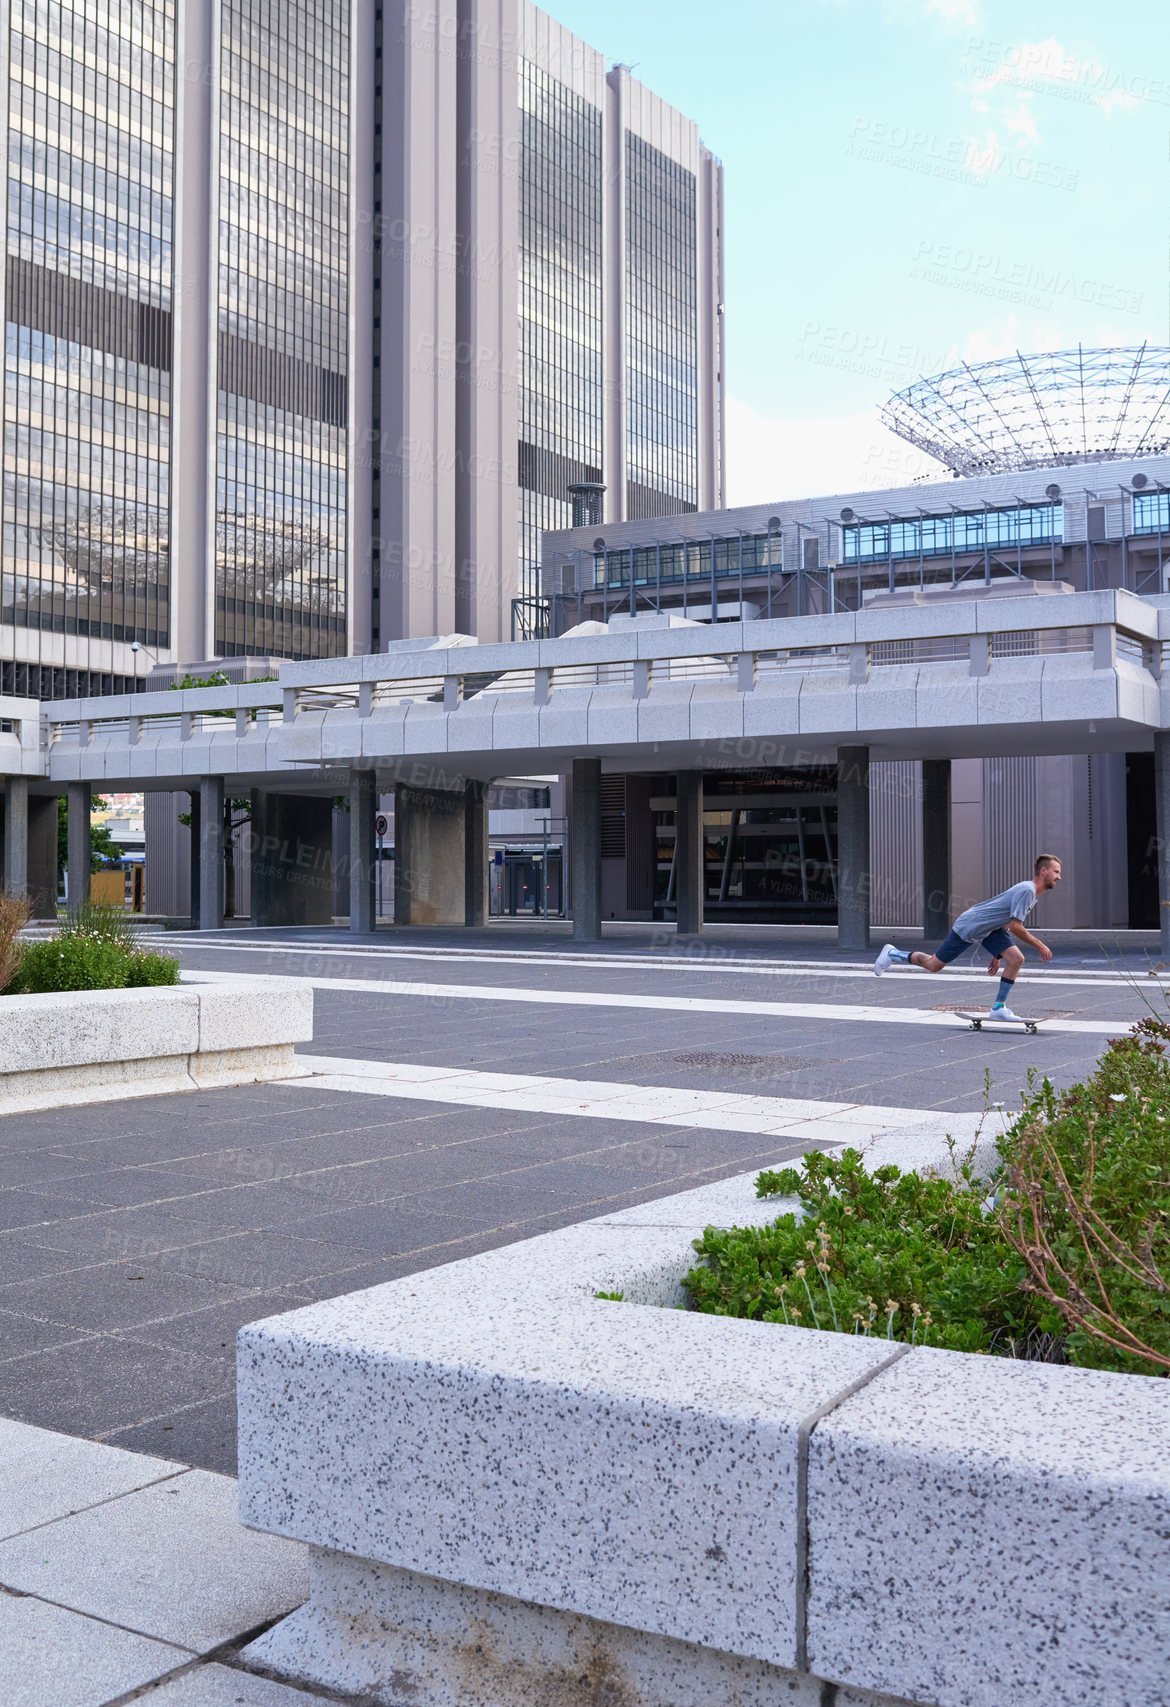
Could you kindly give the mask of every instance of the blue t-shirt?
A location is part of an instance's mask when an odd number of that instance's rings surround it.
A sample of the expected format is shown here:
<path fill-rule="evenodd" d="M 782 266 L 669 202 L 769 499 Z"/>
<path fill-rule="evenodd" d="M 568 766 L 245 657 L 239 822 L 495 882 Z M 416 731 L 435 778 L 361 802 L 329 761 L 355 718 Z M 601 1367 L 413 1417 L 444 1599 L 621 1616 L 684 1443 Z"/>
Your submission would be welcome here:
<path fill-rule="evenodd" d="M 981 940 L 995 930 L 1005 928 L 1012 919 L 1023 921 L 1036 904 L 1037 896 L 1033 881 L 1023 881 L 998 895 L 967 909 L 956 919 L 952 928 L 957 935 L 968 942 Z"/>

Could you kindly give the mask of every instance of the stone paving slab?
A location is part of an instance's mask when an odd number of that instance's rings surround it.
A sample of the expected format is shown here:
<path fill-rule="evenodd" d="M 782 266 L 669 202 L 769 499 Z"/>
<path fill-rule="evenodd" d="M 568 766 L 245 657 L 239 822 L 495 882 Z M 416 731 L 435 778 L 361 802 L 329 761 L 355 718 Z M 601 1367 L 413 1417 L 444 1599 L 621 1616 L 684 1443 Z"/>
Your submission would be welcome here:
<path fill-rule="evenodd" d="M 311 1707 L 314 1702 L 320 1707 L 327 1707 L 338 1698 L 316 1693 L 309 1694 L 278 1682 L 220 1664 L 212 1663 L 199 1666 L 160 1686 L 144 1698 L 144 1707 Z"/>
<path fill-rule="evenodd" d="M 189 1470 L 0 1543 L 0 1585 L 203 1654 L 286 1613 L 306 1597 L 308 1589 L 304 1549 L 287 1541 L 243 1529 L 236 1518 L 236 1482 L 201 1470 Z"/>
<path fill-rule="evenodd" d="M 187 1651 L 112 1626 L 37 1599 L 0 1593 L 0 1662 L 4 1707 L 101 1707 L 170 1674 L 193 1658 Z"/>
<path fill-rule="evenodd" d="M 180 1473 L 174 1463 L 0 1418 L 0 1542 Z"/>
<path fill-rule="evenodd" d="M 118 1707 L 132 1695 L 170 1707 L 291 1707 L 306 1696 L 224 1664 L 200 1664 L 203 1654 L 226 1659 L 253 1632 L 301 1604 L 307 1591 L 306 1553 L 300 1545 L 246 1530 L 238 1523 L 236 1482 L 153 1457 L 0 1419 L 0 1702 L 5 1707 Z"/>

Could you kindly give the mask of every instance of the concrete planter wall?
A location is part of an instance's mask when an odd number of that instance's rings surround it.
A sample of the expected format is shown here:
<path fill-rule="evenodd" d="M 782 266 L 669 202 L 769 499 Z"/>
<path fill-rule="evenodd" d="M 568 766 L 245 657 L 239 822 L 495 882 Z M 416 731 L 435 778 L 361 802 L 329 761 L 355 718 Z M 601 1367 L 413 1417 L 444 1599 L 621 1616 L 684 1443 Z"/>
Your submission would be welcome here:
<path fill-rule="evenodd" d="M 752 1175 L 624 1212 L 244 1328 L 239 1343 L 242 1521 L 310 1544 L 312 1599 L 246 1650 L 246 1658 L 289 1676 L 374 1701 L 428 1707 L 771 1707 L 869 1707 L 894 1700 L 954 1707 L 1151 1707 L 1170 1698 L 1170 1382 L 932 1351 L 662 1308 L 676 1301 L 701 1228 L 766 1219 L 778 1210 L 754 1200 Z M 870 1160 L 923 1161 L 892 1137 Z M 625 1303 L 597 1301 L 600 1290 L 624 1290 Z"/>
<path fill-rule="evenodd" d="M 299 980 L 233 978 L 208 984 L 193 979 L 175 987 L 28 995 L 0 995 L 0 1114 L 87 1103 L 99 1100 L 290 1077 L 297 1073 L 294 1045 L 312 1038 L 312 991 Z"/>

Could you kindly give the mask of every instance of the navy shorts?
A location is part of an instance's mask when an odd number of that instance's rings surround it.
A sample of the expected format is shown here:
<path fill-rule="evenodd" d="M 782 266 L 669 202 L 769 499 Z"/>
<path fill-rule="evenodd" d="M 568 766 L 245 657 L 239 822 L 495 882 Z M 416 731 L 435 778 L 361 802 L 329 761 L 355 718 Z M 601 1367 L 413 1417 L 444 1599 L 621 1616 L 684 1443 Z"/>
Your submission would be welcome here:
<path fill-rule="evenodd" d="M 952 929 L 944 941 L 935 951 L 935 956 L 945 964 L 950 964 L 972 944 L 960 936 Z M 982 939 L 982 946 L 993 959 L 1002 956 L 1006 949 L 1012 945 L 1012 939 L 1005 928 L 997 928 Z"/>

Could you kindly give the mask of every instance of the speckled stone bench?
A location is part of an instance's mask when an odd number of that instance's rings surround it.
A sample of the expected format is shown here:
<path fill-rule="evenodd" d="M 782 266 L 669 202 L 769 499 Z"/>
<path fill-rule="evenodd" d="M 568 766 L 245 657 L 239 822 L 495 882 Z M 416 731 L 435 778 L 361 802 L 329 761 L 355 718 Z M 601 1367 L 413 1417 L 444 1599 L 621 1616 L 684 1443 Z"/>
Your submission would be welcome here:
<path fill-rule="evenodd" d="M 311 1600 L 244 1650 L 246 1660 L 291 1678 L 377 1702 L 432 1707 L 874 1707 L 893 1701 L 976 1707 L 1147 1707 L 1170 1702 L 1170 1382 L 968 1356 L 661 1308 L 676 1303 L 701 1228 L 766 1219 L 778 1210 L 753 1198 L 754 1174 L 657 1202 L 250 1326 L 240 1334 L 240 1497 L 245 1524 L 310 1543 Z M 889 1138 L 872 1159 L 921 1162 Z M 619 1289 L 627 1302 L 598 1301 L 594 1292 Z"/>
<path fill-rule="evenodd" d="M 179 986 L 25 995 L 0 995 L 0 1115 L 92 1103 L 96 1101 L 285 1078 L 298 1075 L 294 1044 L 312 1039 L 313 990 L 301 980 L 189 974 Z"/>

